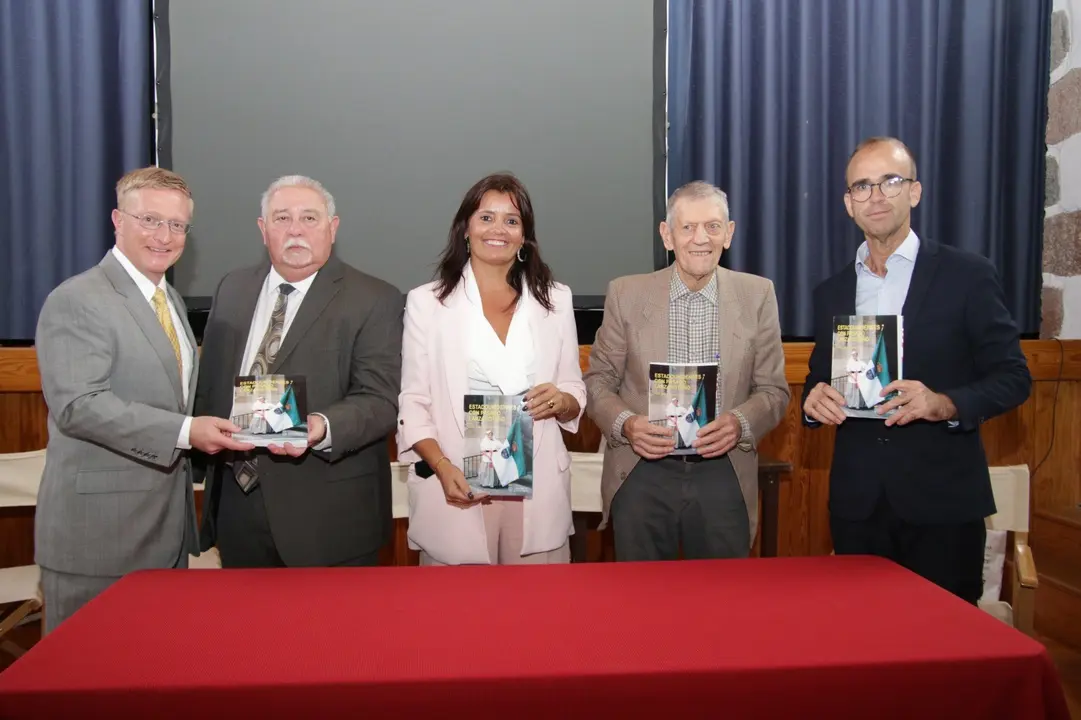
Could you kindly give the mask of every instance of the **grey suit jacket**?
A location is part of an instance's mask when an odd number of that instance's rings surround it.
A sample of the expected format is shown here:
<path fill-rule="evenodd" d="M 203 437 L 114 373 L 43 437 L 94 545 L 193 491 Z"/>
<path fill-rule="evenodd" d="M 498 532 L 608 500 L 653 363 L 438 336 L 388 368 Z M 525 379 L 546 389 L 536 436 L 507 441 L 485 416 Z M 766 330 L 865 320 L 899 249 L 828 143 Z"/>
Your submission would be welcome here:
<path fill-rule="evenodd" d="M 615 419 L 625 410 L 648 416 L 648 363 L 665 361 L 668 356 L 668 312 L 672 266 L 651 274 L 630 276 L 613 280 L 607 291 L 603 321 L 591 350 L 590 364 L 584 378 L 588 393 L 587 411 L 609 443 L 602 469 L 603 524 L 607 521 L 612 499 L 640 459 L 624 436 L 612 434 Z M 777 302 L 771 280 L 718 267 L 718 326 L 720 346 L 717 414 L 739 409 L 750 425 L 751 438 L 745 438 L 728 454 L 736 473 L 749 514 L 751 542 L 757 531 L 758 505 L 758 442 L 781 422 L 791 395 L 784 371 L 784 354 L 779 324 Z"/>
<path fill-rule="evenodd" d="M 95 576 L 118 576 L 138 569 L 173 567 L 184 553 L 197 553 L 195 513 L 189 460 L 176 446 L 184 418 L 191 414 L 198 371 L 198 353 L 193 360 L 188 402 L 183 400 L 181 380 L 174 352 L 151 307 L 120 263 L 110 251 L 99 265 L 66 281 L 50 293 L 43 306 L 36 331 L 36 351 L 48 413 L 49 438 L 35 521 L 36 563 L 52 571 Z M 168 291 L 191 347 L 196 347 L 181 296 L 170 286 Z"/>
<path fill-rule="evenodd" d="M 346 265 L 332 255 L 317 275 L 290 326 L 268 373 L 305 376 L 308 412 L 323 413 L 331 425 L 332 447 L 327 451 L 310 451 L 300 458 L 274 456 L 263 450 L 253 451 L 271 533 L 280 556 L 288 566 L 321 566 L 338 564 L 378 550 L 392 533 L 390 469 L 387 441 L 396 424 L 401 373 L 401 348 L 404 299 L 398 288 Z M 196 395 L 196 413 L 230 417 L 235 376 L 248 374 L 241 364 L 258 297 L 271 265 L 267 262 L 227 274 L 216 291 L 203 340 L 203 369 Z M 230 452 L 199 459 L 207 463 L 201 543 L 204 550 L 214 545 L 221 482 L 235 482 L 229 464 L 236 459 Z"/>

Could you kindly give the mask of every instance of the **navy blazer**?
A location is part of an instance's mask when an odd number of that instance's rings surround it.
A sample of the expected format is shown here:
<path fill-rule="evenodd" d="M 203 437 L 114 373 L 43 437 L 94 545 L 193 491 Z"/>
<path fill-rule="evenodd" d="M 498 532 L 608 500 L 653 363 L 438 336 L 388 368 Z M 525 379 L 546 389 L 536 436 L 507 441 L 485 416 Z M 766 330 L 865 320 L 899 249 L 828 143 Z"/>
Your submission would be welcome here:
<path fill-rule="evenodd" d="M 840 518 L 859 521 L 870 516 L 883 492 L 898 517 L 916 524 L 959 523 L 983 518 L 996 512 L 986 458 L 979 431 L 980 424 L 1025 402 L 1031 390 L 1031 376 L 1020 345 L 1018 329 L 1004 303 L 1004 295 L 993 265 L 984 257 L 922 238 L 903 310 L 903 378 L 921 381 L 933 391 L 945 393 L 957 407 L 959 424 L 952 428 L 945 422 L 915 421 L 905 426 L 886 427 L 883 421 L 848 418 L 837 430 L 830 479 L 830 513 Z M 853 263 L 819 285 L 814 292 L 815 341 L 801 405 L 817 382 L 830 383 L 833 316 L 855 314 L 857 276 Z M 808 426 L 819 425 L 803 417 Z"/>

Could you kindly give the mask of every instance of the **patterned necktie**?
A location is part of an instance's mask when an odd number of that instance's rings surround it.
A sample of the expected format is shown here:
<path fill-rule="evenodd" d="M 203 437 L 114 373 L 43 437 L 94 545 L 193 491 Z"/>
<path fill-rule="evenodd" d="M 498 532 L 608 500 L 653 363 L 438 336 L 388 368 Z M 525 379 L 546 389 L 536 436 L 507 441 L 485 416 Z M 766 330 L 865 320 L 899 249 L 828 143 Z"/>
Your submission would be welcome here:
<path fill-rule="evenodd" d="M 296 288 L 288 283 L 282 283 L 279 287 L 279 294 L 272 312 L 270 321 L 254 359 L 249 374 L 252 375 L 266 375 L 280 349 L 287 307 L 288 297 Z"/>
<path fill-rule="evenodd" d="M 181 351 L 179 341 L 174 327 L 164 291 L 160 288 L 157 288 L 152 297 L 152 303 L 158 319 L 173 349 L 177 362 L 179 375 L 183 376 L 183 367 Z"/>
<path fill-rule="evenodd" d="M 252 363 L 249 374 L 255 376 L 267 374 L 280 349 L 289 295 L 296 289 L 288 283 L 282 283 L 279 287 L 279 293 L 272 311 L 270 321 Z M 234 464 L 234 475 L 244 494 L 251 492 L 258 483 L 255 457 Z"/>

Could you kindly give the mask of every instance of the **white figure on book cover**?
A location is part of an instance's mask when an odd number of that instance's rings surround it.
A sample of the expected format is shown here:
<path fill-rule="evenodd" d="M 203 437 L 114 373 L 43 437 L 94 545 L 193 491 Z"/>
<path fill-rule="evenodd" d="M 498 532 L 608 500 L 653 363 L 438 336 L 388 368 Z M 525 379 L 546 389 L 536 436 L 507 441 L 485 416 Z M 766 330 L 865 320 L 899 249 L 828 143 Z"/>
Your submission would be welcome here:
<path fill-rule="evenodd" d="M 846 367 L 846 371 L 849 377 L 849 382 L 846 388 L 845 401 L 848 406 L 855 408 L 861 408 L 861 401 L 862 397 L 859 384 L 859 379 L 865 370 L 867 363 L 859 359 L 858 351 L 854 349 L 851 352 L 851 357 L 848 361 Z"/>
<path fill-rule="evenodd" d="M 250 431 L 256 434 L 264 434 L 270 431 L 272 424 L 267 413 L 272 413 L 280 404 L 270 403 L 266 401 L 265 397 L 260 396 L 253 404 L 253 419 Z"/>
<path fill-rule="evenodd" d="M 502 450 L 502 444 L 493 438 L 493 431 L 489 429 L 486 432 L 480 446 L 481 452 L 481 484 L 485 487 L 497 487 L 497 481 L 494 466 L 494 455 Z"/>

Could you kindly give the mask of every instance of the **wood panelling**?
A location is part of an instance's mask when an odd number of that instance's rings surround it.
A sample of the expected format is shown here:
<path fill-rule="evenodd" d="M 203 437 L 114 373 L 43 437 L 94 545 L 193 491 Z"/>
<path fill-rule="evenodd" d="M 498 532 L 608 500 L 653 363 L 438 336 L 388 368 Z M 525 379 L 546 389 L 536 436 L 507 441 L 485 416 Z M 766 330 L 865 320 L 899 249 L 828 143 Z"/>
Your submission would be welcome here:
<path fill-rule="evenodd" d="M 1047 573 L 1070 563 L 1081 568 L 1081 528 L 1046 519 L 1074 512 L 1081 501 L 1081 341 L 1023 341 L 1023 346 L 1036 383 L 1026 404 L 985 424 L 982 434 L 990 465 L 1027 464 L 1033 473 L 1031 503 L 1035 515 L 1030 540 L 1040 574 L 1049 578 L 1049 598 L 1037 607 L 1037 622 L 1052 632 L 1045 613 L 1070 607 L 1069 618 L 1081 604 L 1081 594 L 1071 606 L 1072 577 L 1062 578 Z M 781 424 L 760 443 L 763 454 L 792 464 L 793 470 L 780 488 L 779 508 L 780 532 L 778 554 L 782 556 L 828 554 L 832 548 L 828 525 L 828 477 L 832 456 L 833 431 L 827 428 L 810 430 L 801 426 L 799 400 L 805 382 L 811 343 L 789 343 L 785 345 L 787 377 L 794 397 Z M 33 348 L 0 348 L 0 452 L 25 451 L 46 446 L 45 411 Z M 0 566 L 27 562 L 26 554 L 32 547 L 32 520 L 23 513 L 0 514 Z M 601 431 L 586 417 L 577 435 L 564 434 L 570 450 L 595 451 L 601 444 Z M 398 564 L 416 563 L 416 555 L 405 546 L 405 522 L 398 522 L 388 557 Z M 592 530 L 587 540 L 588 556 L 598 558 L 607 555 L 602 539 Z M 579 349 L 582 368 L 588 367 L 589 347 Z M 1050 558 L 1041 563 L 1041 546 L 1046 544 Z"/>
<path fill-rule="evenodd" d="M 44 448 L 47 443 L 47 407 L 39 390 L 35 392 L 0 392 L 0 453 L 19 452 Z"/>
<path fill-rule="evenodd" d="M 40 392 L 40 378 L 34 348 L 5 348 L 0 345 L 0 393 Z"/>

